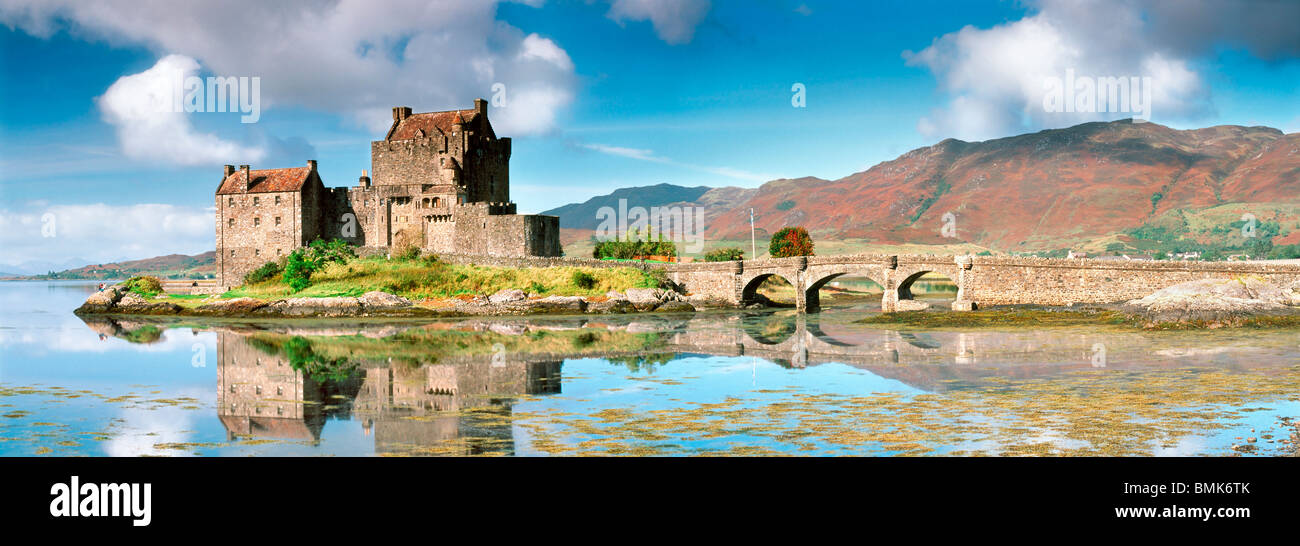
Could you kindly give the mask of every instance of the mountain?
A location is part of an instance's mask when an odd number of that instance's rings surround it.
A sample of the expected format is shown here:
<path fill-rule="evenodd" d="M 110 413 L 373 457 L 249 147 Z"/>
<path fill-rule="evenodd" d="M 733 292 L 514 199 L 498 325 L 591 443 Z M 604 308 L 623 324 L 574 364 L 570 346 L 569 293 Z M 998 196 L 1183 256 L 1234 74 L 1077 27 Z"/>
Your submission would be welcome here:
<path fill-rule="evenodd" d="M 708 240 L 749 240 L 749 209 L 753 207 L 760 238 L 787 225 L 803 225 L 819 240 L 862 240 L 887 244 L 940 244 L 967 243 L 1005 252 L 1043 252 L 1071 248 L 1095 251 L 1201 249 L 1196 245 L 1218 245 L 1224 249 L 1243 247 L 1252 242 L 1239 236 L 1243 215 L 1252 215 L 1263 234 L 1284 241 L 1300 228 L 1300 136 L 1265 127 L 1220 126 L 1180 131 L 1159 124 L 1123 121 L 1093 123 L 980 142 L 949 139 L 836 180 L 805 178 L 776 180 L 710 203 Z M 954 237 L 944 237 L 943 226 L 952 225 Z"/>
<path fill-rule="evenodd" d="M 174 254 L 145 259 L 103 264 L 94 264 L 60 271 L 50 274 L 42 274 L 17 278 L 40 279 L 123 279 L 139 275 L 152 275 L 164 278 L 207 278 L 215 274 L 215 250 L 195 255 Z"/>
<path fill-rule="evenodd" d="M 694 202 L 712 189 L 706 186 L 686 187 L 663 183 L 657 185 L 625 188 L 619 189 L 610 194 L 593 197 L 582 203 L 570 204 L 542 212 L 541 214 L 560 216 L 560 228 L 595 230 L 600 222 L 596 213 L 600 208 L 608 206 L 618 211 L 620 199 L 628 199 L 628 207 L 642 206 L 647 208 L 686 202 Z"/>

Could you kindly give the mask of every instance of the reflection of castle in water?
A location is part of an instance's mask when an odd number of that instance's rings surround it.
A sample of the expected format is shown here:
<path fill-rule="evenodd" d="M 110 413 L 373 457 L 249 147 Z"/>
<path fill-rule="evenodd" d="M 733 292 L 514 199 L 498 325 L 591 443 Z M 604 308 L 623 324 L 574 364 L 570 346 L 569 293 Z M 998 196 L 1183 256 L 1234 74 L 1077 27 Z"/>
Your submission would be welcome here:
<path fill-rule="evenodd" d="M 319 383 L 292 367 L 285 356 L 268 354 L 252 346 L 240 335 L 224 332 L 218 334 L 217 400 L 218 415 L 227 432 L 227 439 L 232 440 L 237 436 L 318 441 L 325 422 L 323 392 Z"/>
<path fill-rule="evenodd" d="M 408 359 L 349 359 L 345 375 L 314 376 L 295 366 L 288 355 L 267 350 L 245 335 L 227 331 L 218 331 L 218 415 L 230 439 L 245 437 L 319 441 L 326 420 L 358 418 L 367 436 L 373 436 L 376 453 L 423 452 L 445 454 L 513 453 L 513 436 L 509 419 L 514 396 L 559 393 L 561 362 L 482 357 L 460 357 L 434 364 Z"/>
<path fill-rule="evenodd" d="M 456 445 L 457 440 L 465 440 L 456 451 L 466 455 L 494 452 L 513 454 L 513 436 L 509 416 L 513 396 L 559 392 L 561 363 L 557 361 L 527 362 L 495 362 L 478 360 L 451 364 L 433 364 L 413 365 L 397 362 L 387 367 L 364 367 L 364 381 L 355 399 L 353 414 L 360 420 L 367 435 L 373 434 L 376 452 L 398 453 L 426 447 Z"/>

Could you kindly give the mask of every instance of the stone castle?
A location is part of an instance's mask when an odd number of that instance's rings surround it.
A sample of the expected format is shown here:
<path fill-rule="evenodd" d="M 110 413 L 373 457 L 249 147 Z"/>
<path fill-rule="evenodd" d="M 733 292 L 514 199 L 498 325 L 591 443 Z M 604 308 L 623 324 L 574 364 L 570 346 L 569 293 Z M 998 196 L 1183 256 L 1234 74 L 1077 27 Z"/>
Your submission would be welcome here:
<path fill-rule="evenodd" d="M 425 252 L 499 257 L 560 256 L 558 216 L 519 215 L 509 197 L 509 167 L 511 138 L 497 138 L 488 119 L 487 102 L 478 98 L 473 109 L 413 114 L 410 107 L 393 107 L 393 122 L 382 140 L 371 142 L 371 178 L 364 170 L 355 188 L 325 188 L 313 159 L 303 167 L 250 170 L 250 166 L 225 165 L 222 182 L 216 192 L 216 262 L 219 287 L 226 289 L 241 284 L 245 273 L 319 239 L 339 238 L 363 248 L 365 253 L 387 253 L 415 246 Z"/>

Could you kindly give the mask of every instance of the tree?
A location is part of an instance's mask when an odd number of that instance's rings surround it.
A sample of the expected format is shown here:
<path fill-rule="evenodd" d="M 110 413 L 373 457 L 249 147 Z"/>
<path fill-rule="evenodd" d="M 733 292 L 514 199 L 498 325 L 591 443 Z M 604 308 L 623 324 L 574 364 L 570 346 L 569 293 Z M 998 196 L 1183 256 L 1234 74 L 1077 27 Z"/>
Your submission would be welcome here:
<path fill-rule="evenodd" d="M 769 246 L 769 253 L 772 258 L 779 258 L 814 255 L 814 244 L 806 229 L 800 226 L 782 228 L 772 236 Z"/>

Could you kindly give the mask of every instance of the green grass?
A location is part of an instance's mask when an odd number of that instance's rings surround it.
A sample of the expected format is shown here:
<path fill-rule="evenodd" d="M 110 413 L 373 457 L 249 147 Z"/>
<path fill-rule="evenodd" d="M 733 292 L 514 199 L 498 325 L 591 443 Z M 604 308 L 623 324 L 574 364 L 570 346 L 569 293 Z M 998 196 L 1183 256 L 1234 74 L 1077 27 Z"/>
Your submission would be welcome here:
<path fill-rule="evenodd" d="M 239 287 L 225 293 L 223 297 L 252 297 L 257 298 L 357 296 L 370 291 L 384 291 L 414 300 L 476 294 L 491 294 L 503 289 L 516 289 L 548 295 L 599 296 L 610 290 L 622 291 L 643 284 L 646 275 L 637 268 L 596 268 L 574 267 L 517 268 L 446 264 L 415 259 L 386 259 L 379 256 L 352 260 L 346 264 L 331 263 L 312 275 L 310 286 L 295 294 L 278 276 L 262 282 Z M 574 284 L 574 272 L 583 272 L 595 281 L 586 288 Z"/>

